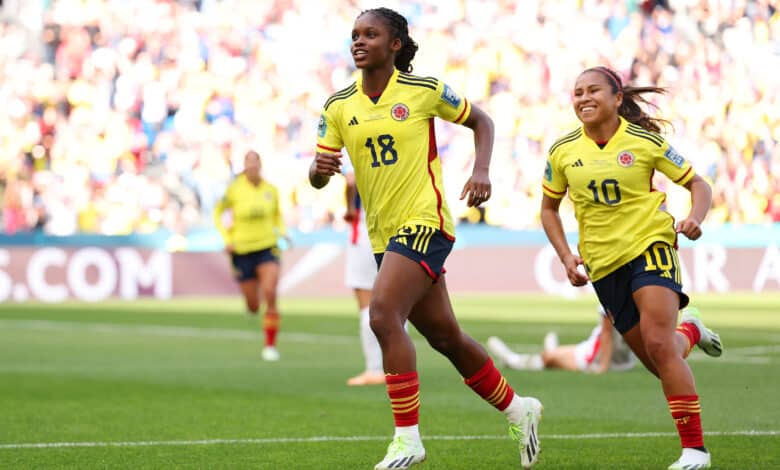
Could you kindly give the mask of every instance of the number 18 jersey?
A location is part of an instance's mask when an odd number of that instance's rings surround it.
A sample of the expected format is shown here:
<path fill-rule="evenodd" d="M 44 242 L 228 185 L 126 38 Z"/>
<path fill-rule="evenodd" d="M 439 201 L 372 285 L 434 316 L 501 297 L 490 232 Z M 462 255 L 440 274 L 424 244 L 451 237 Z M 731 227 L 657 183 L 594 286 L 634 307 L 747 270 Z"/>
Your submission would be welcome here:
<path fill-rule="evenodd" d="M 560 200 L 567 192 L 574 206 L 579 228 L 579 251 L 584 260 L 591 280 L 596 281 L 637 257 L 654 242 L 662 241 L 674 246 L 676 241 L 673 217 L 662 208 L 666 193 L 656 191 L 651 184 L 654 171 L 659 170 L 677 184 L 684 185 L 695 175 L 691 164 L 679 154 L 660 136 L 627 121 L 621 117 L 619 129 L 602 149 L 587 136 L 581 127 L 556 141 L 549 150 L 543 185 L 543 194 Z"/>
<path fill-rule="evenodd" d="M 450 238 L 454 238 L 454 224 L 443 193 L 441 162 L 437 150 L 433 119 L 437 116 L 460 125 L 468 118 L 471 108 L 469 102 L 454 92 L 449 86 L 434 78 L 411 75 L 395 70 L 381 96 L 375 102 L 363 92 L 361 79 L 331 96 L 324 105 L 318 128 L 317 150 L 321 152 L 337 152 L 346 147 L 354 169 L 357 187 L 363 201 L 373 252 L 378 253 L 384 252 L 389 240 L 401 227 L 418 225 L 435 228 Z"/>

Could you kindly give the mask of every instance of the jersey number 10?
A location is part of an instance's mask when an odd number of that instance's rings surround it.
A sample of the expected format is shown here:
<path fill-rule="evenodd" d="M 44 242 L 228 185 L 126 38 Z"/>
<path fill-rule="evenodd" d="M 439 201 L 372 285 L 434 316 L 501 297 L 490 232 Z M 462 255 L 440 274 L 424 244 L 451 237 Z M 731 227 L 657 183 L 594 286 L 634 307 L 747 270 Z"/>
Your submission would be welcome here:
<path fill-rule="evenodd" d="M 370 149 L 372 160 L 371 167 L 379 167 L 382 165 L 391 165 L 397 162 L 399 156 L 393 146 L 395 142 L 393 136 L 388 134 L 384 134 L 377 137 L 376 142 L 379 147 L 379 155 L 377 155 L 377 149 L 373 140 L 371 137 L 367 138 L 365 146 Z"/>
<path fill-rule="evenodd" d="M 619 203 L 621 199 L 621 195 L 619 187 L 618 181 L 614 179 L 604 179 L 601 184 L 600 187 L 603 200 L 606 204 L 613 205 Z M 591 180 L 588 187 L 592 192 L 595 202 L 600 202 L 599 193 L 599 189 L 595 180 Z"/>

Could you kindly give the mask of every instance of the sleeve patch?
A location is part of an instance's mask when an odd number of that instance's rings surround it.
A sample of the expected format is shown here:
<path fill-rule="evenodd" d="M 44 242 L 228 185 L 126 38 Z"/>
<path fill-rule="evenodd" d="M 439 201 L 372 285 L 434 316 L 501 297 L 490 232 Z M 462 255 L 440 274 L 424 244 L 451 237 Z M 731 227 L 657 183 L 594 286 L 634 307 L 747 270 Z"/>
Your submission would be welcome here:
<path fill-rule="evenodd" d="M 677 152 L 672 146 L 669 146 L 668 150 L 664 153 L 664 157 L 670 161 L 673 164 L 679 168 L 682 168 L 686 161 L 684 157 Z"/>
<path fill-rule="evenodd" d="M 549 182 L 552 182 L 552 168 L 549 159 L 546 163 L 546 165 L 544 175 L 545 180 Z"/>
<path fill-rule="evenodd" d="M 461 99 L 454 90 L 452 90 L 449 86 L 445 84 L 442 92 L 441 99 L 445 102 L 449 104 L 453 107 L 457 109 L 460 105 Z"/>
<path fill-rule="evenodd" d="M 327 130 L 327 126 L 324 115 L 321 115 L 319 120 L 318 127 L 318 134 L 320 138 L 324 138 L 326 134 Z"/>

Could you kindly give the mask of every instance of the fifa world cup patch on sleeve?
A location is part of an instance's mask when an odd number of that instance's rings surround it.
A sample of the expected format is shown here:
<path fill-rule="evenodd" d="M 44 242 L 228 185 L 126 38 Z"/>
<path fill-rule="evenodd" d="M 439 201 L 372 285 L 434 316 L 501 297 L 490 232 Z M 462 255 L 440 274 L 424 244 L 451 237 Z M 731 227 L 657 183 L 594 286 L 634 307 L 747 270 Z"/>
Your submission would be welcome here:
<path fill-rule="evenodd" d="M 551 163 L 547 160 L 544 175 L 544 176 L 547 181 L 550 182 L 552 181 L 552 170 Z"/>
<path fill-rule="evenodd" d="M 680 169 L 685 163 L 685 158 L 681 155 L 670 145 L 668 149 L 664 154 L 665 158 L 666 158 L 672 163 Z"/>
<path fill-rule="evenodd" d="M 325 119 L 323 115 L 321 115 L 319 120 L 318 127 L 318 134 L 321 139 L 325 136 L 327 129 L 327 125 Z"/>
<path fill-rule="evenodd" d="M 458 108 L 461 102 L 461 98 L 449 86 L 445 84 L 442 92 L 441 99 L 455 108 Z"/>

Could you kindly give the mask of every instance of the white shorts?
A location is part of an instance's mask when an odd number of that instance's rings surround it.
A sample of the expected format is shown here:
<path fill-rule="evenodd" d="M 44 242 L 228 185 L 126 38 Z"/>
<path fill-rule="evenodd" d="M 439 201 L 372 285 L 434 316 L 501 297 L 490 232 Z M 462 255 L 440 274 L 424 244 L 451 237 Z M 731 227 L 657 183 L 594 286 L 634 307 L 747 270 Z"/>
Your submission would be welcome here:
<path fill-rule="evenodd" d="M 350 240 L 347 245 L 346 251 L 345 270 L 345 285 L 350 288 L 355 289 L 363 289 L 368 290 L 372 289 L 377 273 L 377 267 L 370 241 L 364 224 L 360 224 L 358 228 L 362 232 L 359 232 L 355 243 Z"/>

